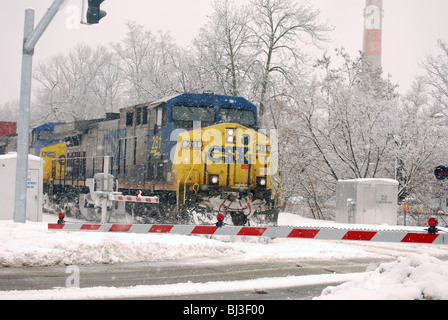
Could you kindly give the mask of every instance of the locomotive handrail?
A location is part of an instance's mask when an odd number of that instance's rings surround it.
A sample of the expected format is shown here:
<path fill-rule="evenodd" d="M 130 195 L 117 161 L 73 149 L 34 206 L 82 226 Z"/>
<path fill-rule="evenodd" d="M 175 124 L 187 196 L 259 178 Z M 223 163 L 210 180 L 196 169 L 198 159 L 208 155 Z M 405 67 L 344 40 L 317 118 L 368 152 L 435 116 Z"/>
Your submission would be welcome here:
<path fill-rule="evenodd" d="M 195 159 L 193 159 L 193 162 L 189 171 L 189 172 L 184 181 L 184 191 L 183 200 L 183 204 L 185 204 L 186 200 L 186 185 L 189 178 L 194 168 L 195 163 L 198 157 L 202 155 L 202 149 L 201 152 L 198 152 Z"/>
<path fill-rule="evenodd" d="M 272 189 L 273 193 L 275 188 L 275 190 L 274 199 L 278 197 L 277 192 L 277 190 L 281 191 L 280 192 L 280 207 L 282 207 L 282 198 L 283 188 L 280 177 L 279 176 L 278 171 L 271 159 L 271 166 L 275 166 L 274 167 L 276 174 L 278 180 L 277 181 L 279 185 L 279 188 L 277 189 L 273 183 L 273 191 Z M 270 178 L 271 182 L 272 184 L 272 178 Z M 271 174 L 270 177 L 272 176 Z"/>
<path fill-rule="evenodd" d="M 177 186 L 176 198 L 177 204 L 177 214 L 179 211 L 179 200 L 180 190 L 180 186 L 183 180 L 184 176 L 186 172 L 186 170 L 184 170 L 181 177 L 178 181 Z M 186 195 L 186 190 L 185 192 L 187 178 L 185 178 L 184 183 L 184 198 L 183 203 L 185 203 Z M 191 172 L 191 169 L 190 170 Z"/>

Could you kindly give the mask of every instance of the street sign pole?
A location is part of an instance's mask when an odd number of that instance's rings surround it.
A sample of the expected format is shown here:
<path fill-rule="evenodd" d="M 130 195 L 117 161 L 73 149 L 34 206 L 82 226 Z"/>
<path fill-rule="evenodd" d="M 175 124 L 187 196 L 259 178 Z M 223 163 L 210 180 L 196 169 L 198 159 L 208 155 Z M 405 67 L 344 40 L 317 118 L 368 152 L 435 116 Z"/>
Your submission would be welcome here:
<path fill-rule="evenodd" d="M 28 161 L 29 131 L 30 116 L 31 88 L 33 53 L 34 52 L 25 50 L 25 44 L 31 35 L 34 29 L 34 10 L 28 8 L 25 12 L 24 45 L 22 59 L 21 89 L 20 94 L 20 103 L 18 115 L 18 131 L 17 154 L 16 174 L 15 197 L 14 222 L 19 223 L 26 223 L 26 205 L 27 183 Z"/>
<path fill-rule="evenodd" d="M 63 4 L 67 0 L 55 0 L 35 29 L 34 28 L 34 9 L 27 9 L 25 12 L 25 21 L 23 45 L 22 65 L 20 103 L 18 115 L 18 132 L 17 155 L 16 172 L 15 195 L 15 205 L 13 217 L 15 223 L 26 223 L 26 206 L 27 186 L 28 164 L 29 133 L 30 121 L 31 90 L 33 57 L 34 53 L 34 47 Z"/>

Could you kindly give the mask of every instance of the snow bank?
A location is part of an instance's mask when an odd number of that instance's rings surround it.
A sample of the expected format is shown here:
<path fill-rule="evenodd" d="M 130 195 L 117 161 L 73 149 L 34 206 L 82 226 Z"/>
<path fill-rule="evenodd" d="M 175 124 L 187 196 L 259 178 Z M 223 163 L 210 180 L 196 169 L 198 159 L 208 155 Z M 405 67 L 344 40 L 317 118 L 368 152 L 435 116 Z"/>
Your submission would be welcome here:
<path fill-rule="evenodd" d="M 169 236 L 126 234 L 95 233 L 79 232 L 51 232 L 47 230 L 47 223 L 34 223 L 18 224 L 8 221 L 1 221 L 0 226 L 0 266 L 7 267 L 36 266 L 100 264 L 145 261 L 163 261 L 220 256 L 225 257 L 238 255 L 243 252 L 236 247 L 214 240 L 197 237 L 179 236 Z"/>
<path fill-rule="evenodd" d="M 403 244 L 386 244 L 382 243 L 329 241 L 306 239 L 277 239 L 229 236 L 212 238 L 208 237 L 159 234 L 104 233 L 96 232 L 56 232 L 47 230 L 47 222 L 57 222 L 57 215 L 44 214 L 42 223 L 34 223 L 18 224 L 11 221 L 0 221 L 0 267 L 103 264 L 134 262 L 153 262 L 163 261 L 205 259 L 215 262 L 232 259 L 241 261 L 256 260 L 305 259 L 337 259 L 390 257 L 403 255 Z M 405 244 L 407 251 L 421 253 L 425 252 L 434 255 L 448 255 L 448 246 Z M 332 223 L 305 219 L 297 215 L 282 213 L 279 220 L 280 225 L 307 225 Z"/>
<path fill-rule="evenodd" d="M 444 300 L 448 299 L 448 261 L 442 261 L 427 254 L 414 254 L 407 257 L 400 257 L 395 262 L 381 264 L 374 272 L 367 273 L 362 277 L 348 282 L 336 287 L 328 287 L 323 291 L 321 296 L 315 299 L 338 300 L 354 299 L 359 300 L 403 300 L 440 299 Z"/>
<path fill-rule="evenodd" d="M 274 239 L 243 237 L 217 237 L 213 239 L 206 237 L 174 235 L 84 232 L 56 232 L 47 230 L 47 222 L 56 222 L 57 217 L 53 215 L 44 215 L 44 223 L 34 223 L 18 224 L 11 221 L 0 221 L 0 267 L 69 265 L 104 264 L 132 262 L 143 262 L 200 259 L 206 258 L 215 260 L 224 259 L 250 260 L 259 259 L 269 260 L 311 258 L 349 258 L 369 256 L 375 255 L 355 246 L 335 243 L 329 246 L 328 242 L 305 239 Z"/>

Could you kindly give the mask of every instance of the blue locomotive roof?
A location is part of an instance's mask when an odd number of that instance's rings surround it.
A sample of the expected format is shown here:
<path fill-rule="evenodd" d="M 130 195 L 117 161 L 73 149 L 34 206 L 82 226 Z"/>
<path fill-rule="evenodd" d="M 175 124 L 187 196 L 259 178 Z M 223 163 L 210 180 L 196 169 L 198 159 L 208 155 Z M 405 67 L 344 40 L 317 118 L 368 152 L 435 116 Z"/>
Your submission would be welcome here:
<path fill-rule="evenodd" d="M 219 95 L 212 94 L 208 93 L 199 94 L 191 93 L 185 93 L 176 96 L 168 97 L 167 102 L 174 105 L 177 104 L 195 105 L 202 106 L 204 105 L 209 106 L 220 106 L 230 107 L 238 109 L 248 109 L 256 111 L 257 110 L 256 106 L 244 98 L 231 96 Z"/>
<path fill-rule="evenodd" d="M 182 94 L 178 94 L 165 97 L 158 100 L 150 103 L 150 106 L 155 106 L 161 103 L 168 103 L 172 105 L 180 104 L 193 105 L 224 106 L 231 107 L 239 109 L 248 109 L 256 111 L 257 107 L 253 104 L 247 100 L 241 97 L 230 96 L 222 95 L 218 95 L 210 93 L 184 93 Z"/>
<path fill-rule="evenodd" d="M 49 122 L 51 123 L 46 123 L 41 125 L 34 128 L 35 131 L 46 130 L 54 130 L 54 127 L 58 125 L 62 124 L 64 123 L 58 122 Z"/>
<path fill-rule="evenodd" d="M 212 106 L 218 109 L 223 108 L 227 108 L 245 110 L 250 110 L 254 112 L 255 118 L 255 123 L 258 123 L 257 111 L 257 107 L 252 103 L 245 99 L 241 97 L 230 96 L 213 94 L 214 93 L 182 93 L 184 94 L 179 94 L 165 97 L 159 100 L 153 102 L 149 104 L 149 107 L 155 107 L 161 104 L 161 103 L 165 103 L 169 108 L 173 106 L 179 105 L 188 106 Z"/>

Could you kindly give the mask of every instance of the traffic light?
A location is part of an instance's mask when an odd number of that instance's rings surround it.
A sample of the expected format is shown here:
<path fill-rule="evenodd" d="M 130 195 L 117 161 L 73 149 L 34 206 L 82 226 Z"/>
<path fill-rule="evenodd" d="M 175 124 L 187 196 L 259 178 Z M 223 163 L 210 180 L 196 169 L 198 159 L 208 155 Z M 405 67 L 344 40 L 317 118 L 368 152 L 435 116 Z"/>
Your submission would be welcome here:
<path fill-rule="evenodd" d="M 100 20 L 107 15 L 107 11 L 100 10 L 100 6 L 102 2 L 106 1 L 104 0 L 88 0 L 88 8 L 86 16 L 87 19 L 87 23 L 91 24 L 95 24 L 99 23 Z"/>
<path fill-rule="evenodd" d="M 448 168 L 444 166 L 440 165 L 442 166 L 437 166 L 434 171 L 435 178 L 438 180 L 443 180 L 447 178 L 448 176 Z"/>

